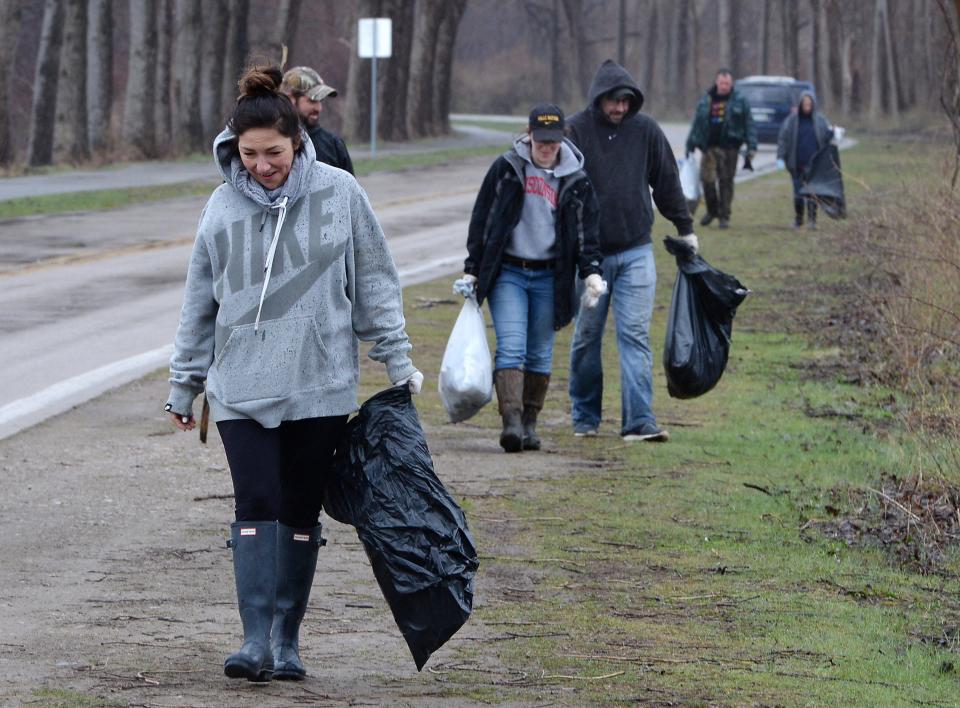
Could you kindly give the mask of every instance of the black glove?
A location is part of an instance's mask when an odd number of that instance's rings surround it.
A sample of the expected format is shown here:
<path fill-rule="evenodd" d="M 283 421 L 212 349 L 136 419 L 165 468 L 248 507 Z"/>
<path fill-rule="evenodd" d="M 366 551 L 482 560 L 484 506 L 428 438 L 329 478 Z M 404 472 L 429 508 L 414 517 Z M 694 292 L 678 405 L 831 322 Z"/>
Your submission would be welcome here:
<path fill-rule="evenodd" d="M 744 159 L 743 170 L 753 172 L 754 170 L 752 163 L 752 153 L 747 153 Z"/>

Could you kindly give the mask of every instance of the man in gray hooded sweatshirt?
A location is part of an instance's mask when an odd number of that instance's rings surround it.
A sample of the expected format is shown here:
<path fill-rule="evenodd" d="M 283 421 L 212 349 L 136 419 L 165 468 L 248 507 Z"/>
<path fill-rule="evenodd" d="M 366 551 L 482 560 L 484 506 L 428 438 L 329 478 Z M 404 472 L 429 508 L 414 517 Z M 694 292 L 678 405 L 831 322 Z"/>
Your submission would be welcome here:
<path fill-rule="evenodd" d="M 696 250 L 698 245 L 680 183 L 676 160 L 667 139 L 655 121 L 639 112 L 645 97 L 626 69 L 609 59 L 598 68 L 589 92 L 589 107 L 568 119 L 568 135 L 584 155 L 586 172 L 594 186 L 600 205 L 600 246 L 604 257 L 601 267 L 610 291 L 600 297 L 596 307 L 579 309 L 571 351 L 569 388 L 575 436 L 596 435 L 601 418 L 603 376 L 601 354 L 602 339 L 609 306 L 613 305 L 620 358 L 621 380 L 622 436 L 625 441 L 665 441 L 669 434 L 657 426 L 652 407 L 652 354 L 649 343 L 649 328 L 653 309 L 656 275 L 651 233 L 654 215 L 651 191 L 658 210 L 676 226 L 680 238 Z"/>

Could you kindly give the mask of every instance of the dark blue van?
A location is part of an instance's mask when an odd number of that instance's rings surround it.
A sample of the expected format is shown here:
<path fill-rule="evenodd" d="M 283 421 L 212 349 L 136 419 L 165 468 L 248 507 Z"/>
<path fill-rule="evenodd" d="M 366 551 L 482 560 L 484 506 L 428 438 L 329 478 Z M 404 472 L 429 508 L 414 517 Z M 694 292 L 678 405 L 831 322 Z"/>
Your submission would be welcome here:
<path fill-rule="evenodd" d="M 810 92 L 816 98 L 815 88 L 810 81 L 799 81 L 791 77 L 783 76 L 750 76 L 735 82 L 735 89 L 746 98 L 750 106 L 759 143 L 776 143 L 781 125 L 788 115 L 796 111 L 801 95 L 805 92 Z"/>

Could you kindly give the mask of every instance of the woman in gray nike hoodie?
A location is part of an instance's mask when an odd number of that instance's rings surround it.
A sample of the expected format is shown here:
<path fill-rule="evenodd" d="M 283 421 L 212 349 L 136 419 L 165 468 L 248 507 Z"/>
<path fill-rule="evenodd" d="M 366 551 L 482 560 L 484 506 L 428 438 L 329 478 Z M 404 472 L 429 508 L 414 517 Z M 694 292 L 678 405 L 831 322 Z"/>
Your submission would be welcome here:
<path fill-rule="evenodd" d="M 236 521 L 231 528 L 235 580 L 245 639 L 240 650 L 225 660 L 225 675 L 257 681 L 303 678 L 306 673 L 298 655 L 298 633 L 311 588 L 321 536 L 319 521 L 324 479 L 348 414 L 358 409 L 359 340 L 374 342 L 369 357 L 384 363 L 391 381 L 417 393 L 423 378 L 409 359 L 398 277 L 382 231 L 363 190 L 349 173 L 317 162 L 311 141 L 300 128 L 298 115 L 289 99 L 278 91 L 283 76 L 277 67 L 250 69 L 240 81 L 241 94 L 226 128 L 214 141 L 214 159 L 224 179 L 203 210 L 188 271 L 183 305 L 170 368 L 171 392 L 165 409 L 181 431 L 194 428 L 193 401 L 204 389 L 225 448 L 234 485 Z"/>

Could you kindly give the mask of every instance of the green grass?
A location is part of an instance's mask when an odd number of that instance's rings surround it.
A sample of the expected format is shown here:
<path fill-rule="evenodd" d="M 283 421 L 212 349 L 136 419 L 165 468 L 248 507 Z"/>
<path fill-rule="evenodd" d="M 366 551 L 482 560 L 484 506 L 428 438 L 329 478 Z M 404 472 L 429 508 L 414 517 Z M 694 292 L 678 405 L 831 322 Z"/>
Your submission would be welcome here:
<path fill-rule="evenodd" d="M 798 317 L 815 326 L 837 303 L 834 287 L 850 277 L 848 267 L 830 251 L 832 226 L 823 216 L 820 233 L 793 232 L 789 178 L 781 172 L 738 187 L 731 230 L 699 229 L 703 257 L 754 289 L 736 317 L 730 364 L 718 388 L 699 399 L 681 402 L 667 397 L 659 359 L 675 265 L 657 245 L 659 284 L 652 336 L 655 353 L 656 411 L 673 436 L 668 444 L 623 444 L 619 438 L 617 360 L 610 328 L 605 349 L 605 416 L 598 439 L 574 439 L 569 431 L 566 358 L 571 328 L 558 336 L 553 380 L 542 427 L 546 449 L 585 463 L 569 472 L 565 466 L 543 481 L 517 483 L 496 497 L 470 497 L 468 508 L 480 549 L 482 601 L 472 619 L 498 637 L 510 630 L 529 636 L 487 643 L 452 641 L 465 670 L 449 669 L 443 676 L 451 696 L 476 696 L 482 700 L 576 704 L 672 701 L 681 704 L 873 705 L 957 704 L 960 659 L 934 641 L 960 625 L 956 553 L 939 576 L 921 576 L 899 568 L 883 551 L 859 548 L 826 538 L 815 528 L 816 521 L 851 514 L 884 472 L 907 475 L 923 453 L 881 404 L 891 392 L 809 377 L 806 364 L 833 353 L 812 346 Z M 895 193 L 902 180 L 930 173 L 942 146 L 866 140 L 843 156 L 851 218 L 858 217 L 858 198 L 866 189 Z M 459 309 L 456 303 L 417 310 L 424 298 L 448 298 L 450 279 L 407 290 L 405 303 L 416 363 L 435 381 L 445 338 Z M 434 389 L 429 386 L 417 403 L 426 422 L 439 425 L 444 419 Z M 490 405 L 471 422 L 483 427 L 462 435 L 497 436 L 496 406 Z M 808 417 L 807 407 L 861 413 L 863 420 Z M 489 676 L 471 667 L 491 664 L 505 668 Z M 671 230 L 660 220 L 655 241 Z M 505 543 L 523 551 L 500 552 Z M 503 585 L 527 588 L 519 595 Z"/>
<path fill-rule="evenodd" d="M 0 201 L 0 219 L 45 214 L 98 211 L 116 209 L 132 205 L 186 197 L 208 195 L 217 185 L 218 181 L 206 180 L 158 186 L 89 191 L 31 197 Z"/>
<path fill-rule="evenodd" d="M 46 708 L 102 707 L 121 704 L 94 697 L 89 696 L 70 690 L 46 688 L 44 689 L 35 689 L 32 693 L 35 699 L 30 701 L 30 705 L 44 706 Z"/>
<path fill-rule="evenodd" d="M 22 198 L 0 201 L 0 219 L 14 218 L 23 216 L 109 210 L 132 205 L 185 197 L 207 195 L 219 184 L 219 180 L 204 180 L 160 186 L 90 191 Z M 356 174 L 361 177 L 377 172 L 389 172 L 431 165 L 437 165 L 480 156 L 494 156 L 503 151 L 503 147 L 480 147 L 394 155 L 374 159 L 364 158 L 356 160 L 354 164 Z"/>

